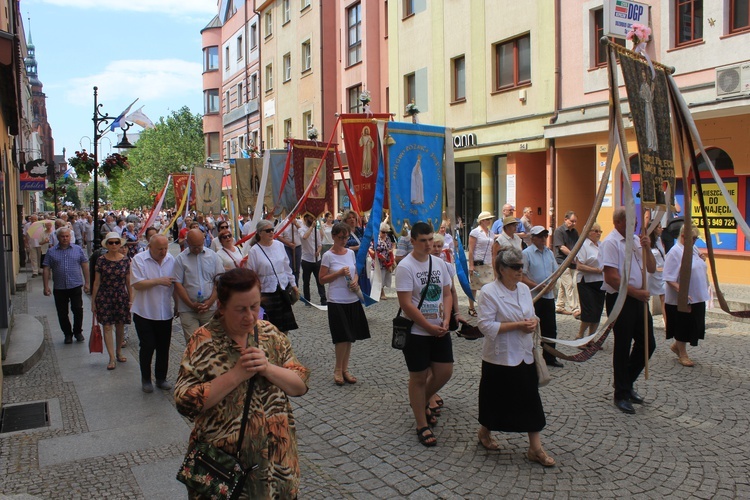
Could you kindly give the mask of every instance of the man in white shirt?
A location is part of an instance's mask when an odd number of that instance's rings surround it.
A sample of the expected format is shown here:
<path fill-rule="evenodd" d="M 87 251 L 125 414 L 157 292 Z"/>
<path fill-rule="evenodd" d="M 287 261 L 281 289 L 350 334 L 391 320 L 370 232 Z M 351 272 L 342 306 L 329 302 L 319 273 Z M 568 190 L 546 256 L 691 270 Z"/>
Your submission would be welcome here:
<path fill-rule="evenodd" d="M 322 250 L 323 234 L 322 230 L 316 227 L 316 218 L 312 215 L 308 213 L 304 215 L 304 223 L 302 227 L 298 229 L 298 233 L 301 243 L 301 263 L 303 278 L 303 296 L 309 302 L 311 298 L 310 291 L 310 275 L 312 274 L 315 279 L 322 306 L 327 305 L 325 286 L 319 281 L 320 259 Z"/>
<path fill-rule="evenodd" d="M 167 376 L 172 325 L 172 320 L 176 312 L 172 305 L 174 290 L 174 281 L 173 272 L 175 260 L 168 251 L 169 240 L 163 235 L 154 234 L 149 241 L 147 250 L 133 256 L 131 267 L 131 285 L 135 292 L 131 310 L 140 345 L 139 358 L 143 391 L 147 393 L 153 392 L 153 386 L 151 382 L 151 371 L 152 357 L 156 354 L 154 375 L 156 386 L 161 389 L 168 390 L 172 388 L 172 384 L 166 380 Z"/>
<path fill-rule="evenodd" d="M 650 238 L 644 234 L 639 238 L 635 235 L 630 235 L 633 239 L 633 252 L 630 262 L 625 263 L 626 228 L 626 213 L 623 206 L 613 212 L 613 222 L 615 229 L 599 245 L 599 261 L 604 271 L 604 283 L 602 287 L 606 293 L 606 307 L 609 315 L 617 299 L 622 275 L 627 264 L 630 268 L 626 300 L 613 327 L 615 340 L 613 355 L 614 387 L 614 403 L 623 413 L 634 414 L 635 410 L 631 404 L 643 404 L 643 398 L 634 390 L 633 385 L 645 366 L 644 355 L 644 314 L 648 319 L 648 339 L 649 357 L 653 354 L 655 347 L 652 318 L 648 308 L 649 294 L 648 289 L 643 287 L 642 264 L 643 255 L 642 246 L 650 246 Z M 652 252 L 646 251 L 646 271 L 653 273 L 657 266 Z"/>
<path fill-rule="evenodd" d="M 418 222 L 411 229 L 412 252 L 399 263 L 396 270 L 396 287 L 399 303 L 404 315 L 414 322 L 403 351 L 409 374 L 408 392 L 411 407 L 415 417 L 419 442 L 427 447 L 436 446 L 436 439 L 429 426 L 437 424 L 437 416 L 428 406 L 431 397 L 441 389 L 451 378 L 453 369 L 453 359 L 451 339 L 448 328 L 453 304 L 450 273 L 442 259 L 430 256 L 433 243 L 433 229 L 428 223 Z"/>
<path fill-rule="evenodd" d="M 277 235 L 277 240 L 282 242 L 285 246 L 285 249 L 294 278 L 296 283 L 299 283 L 299 274 L 301 266 L 301 255 L 302 257 L 301 239 L 298 233 L 300 226 L 299 220 L 295 216 L 281 233 Z M 286 222 L 282 221 L 282 225 Z"/>

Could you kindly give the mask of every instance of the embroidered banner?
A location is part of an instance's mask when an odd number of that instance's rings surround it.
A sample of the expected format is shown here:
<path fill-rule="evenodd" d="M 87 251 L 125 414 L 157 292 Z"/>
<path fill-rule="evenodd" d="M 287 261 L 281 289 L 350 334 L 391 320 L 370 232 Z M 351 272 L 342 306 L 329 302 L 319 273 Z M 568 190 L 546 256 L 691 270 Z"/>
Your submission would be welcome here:
<path fill-rule="evenodd" d="M 399 232 L 406 222 L 410 225 L 420 221 L 429 223 L 434 227 L 440 223 L 443 207 L 443 190 L 444 146 L 445 128 L 427 125 L 398 122 L 388 122 L 387 130 L 394 143 L 388 147 L 387 187 L 393 227 Z"/>
<path fill-rule="evenodd" d="M 627 52 L 621 51 L 619 57 L 627 93 L 638 146 L 641 177 L 641 187 L 640 192 L 641 202 L 647 208 L 674 206 L 675 177 L 669 108 L 669 99 L 665 69 L 660 66 L 655 66 L 655 76 L 652 80 L 652 70 L 644 60 Z M 667 186 L 669 187 L 670 199 L 666 200 Z"/>
<path fill-rule="evenodd" d="M 309 195 L 300 207 L 299 213 L 308 212 L 316 216 L 323 214 L 327 208 L 333 208 L 333 181 L 334 149 L 337 145 L 333 143 L 319 172 L 318 167 L 326 151 L 326 144 L 314 141 L 293 140 L 292 145 L 292 163 L 294 171 L 295 190 L 297 200 L 302 199 L 307 186 L 312 186 Z"/>
<path fill-rule="evenodd" d="M 196 211 L 205 214 L 212 212 L 217 214 L 221 212 L 221 190 L 223 175 L 223 169 L 214 169 L 202 167 L 194 167 L 194 174 L 196 190 Z"/>
<path fill-rule="evenodd" d="M 172 178 L 175 200 L 175 204 L 180 204 L 184 196 L 187 187 L 188 179 L 190 179 L 191 186 L 190 193 L 189 207 L 194 208 L 195 202 L 195 178 L 190 175 L 192 174 L 172 174 Z"/>
<path fill-rule="evenodd" d="M 388 121 L 391 115 L 386 114 L 343 114 L 340 118 L 350 178 L 360 211 L 365 212 L 372 208 L 380 151 L 376 126 L 372 119 Z"/>
<path fill-rule="evenodd" d="M 273 204 L 269 208 L 269 212 L 272 212 L 275 217 L 279 217 L 283 212 L 288 213 L 296 206 L 297 199 L 294 175 L 294 169 L 290 170 L 285 183 L 283 192 L 279 198 L 278 194 L 281 189 L 285 168 L 286 159 L 288 154 L 287 150 L 272 150 L 265 153 L 270 155 L 269 164 L 271 183 L 271 187 L 273 195 Z"/>
<path fill-rule="evenodd" d="M 263 191 L 263 204 L 267 210 L 271 210 L 274 205 L 273 198 L 273 193 L 270 185 L 267 185 L 264 191 L 261 182 L 262 178 L 263 158 L 241 158 L 235 160 L 237 184 L 237 195 L 239 211 L 243 214 L 249 214 L 254 210 L 259 192 Z"/>

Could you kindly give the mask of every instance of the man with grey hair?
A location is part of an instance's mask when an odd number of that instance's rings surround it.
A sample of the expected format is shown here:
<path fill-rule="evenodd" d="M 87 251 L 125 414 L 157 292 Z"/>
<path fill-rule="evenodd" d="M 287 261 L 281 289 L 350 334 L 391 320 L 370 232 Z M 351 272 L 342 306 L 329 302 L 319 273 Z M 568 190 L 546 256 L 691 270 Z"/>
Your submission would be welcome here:
<path fill-rule="evenodd" d="M 74 335 L 78 342 L 84 342 L 84 337 L 82 333 L 83 317 L 82 288 L 85 293 L 89 293 L 89 270 L 88 259 L 80 246 L 71 243 L 71 230 L 65 226 L 56 230 L 57 244 L 48 249 L 43 264 L 43 275 L 44 295 L 48 296 L 53 294 L 49 286 L 50 272 L 52 275 L 54 284 L 54 297 L 59 323 L 65 337 L 64 344 L 71 344 Z M 69 304 L 73 314 L 73 325 L 71 325 L 68 313 Z"/>

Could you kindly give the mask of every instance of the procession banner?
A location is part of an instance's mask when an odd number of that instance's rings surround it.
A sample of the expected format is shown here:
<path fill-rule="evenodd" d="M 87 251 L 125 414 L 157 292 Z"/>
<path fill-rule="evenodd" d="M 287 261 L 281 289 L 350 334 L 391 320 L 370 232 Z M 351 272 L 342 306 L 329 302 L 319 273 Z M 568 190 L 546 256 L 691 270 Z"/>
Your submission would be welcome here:
<path fill-rule="evenodd" d="M 372 207 L 375 190 L 375 185 L 380 154 L 380 148 L 377 143 L 378 137 L 374 119 L 386 121 L 390 118 L 390 114 L 343 114 L 340 118 L 350 177 L 359 210 L 363 212 L 369 211 Z"/>
<path fill-rule="evenodd" d="M 263 203 L 269 211 L 274 206 L 273 199 L 273 193 L 270 184 L 264 187 L 261 182 L 263 171 L 263 158 L 239 158 L 234 160 L 236 168 L 237 188 L 237 196 L 239 211 L 243 214 L 247 214 L 253 212 L 257 202 L 258 194 L 263 193 Z"/>
<path fill-rule="evenodd" d="M 290 169 L 287 175 L 286 182 L 284 182 L 285 167 L 288 151 L 286 150 L 271 150 L 264 153 L 270 155 L 269 162 L 269 167 L 273 200 L 272 206 L 269 206 L 269 212 L 272 212 L 275 217 L 279 217 L 283 212 L 287 213 L 293 209 L 297 202 L 296 189 L 294 175 L 294 170 Z M 283 184 L 283 192 L 280 191 Z"/>
<path fill-rule="evenodd" d="M 302 200 L 307 187 L 311 186 L 309 194 L 300 208 L 301 213 L 308 212 L 316 216 L 323 214 L 327 208 L 333 208 L 333 180 L 334 156 L 332 151 L 336 144 L 331 144 L 331 154 L 326 154 L 327 149 L 325 143 L 313 141 L 294 140 L 292 144 L 292 160 L 297 199 Z M 325 159 L 321 169 L 317 168 L 325 154 Z"/>
<path fill-rule="evenodd" d="M 420 221 L 436 226 L 442 220 L 443 200 L 443 178 L 445 138 L 445 128 L 420 124 L 396 122 L 388 122 L 387 131 L 394 143 L 389 146 L 388 153 L 387 186 L 393 227 L 399 232 L 406 222 L 410 226 Z"/>
<path fill-rule="evenodd" d="M 195 167 L 194 172 L 196 191 L 196 211 L 205 214 L 212 212 L 217 214 L 221 212 L 221 190 L 223 174 L 223 169 L 217 169 L 201 167 Z"/>
<path fill-rule="evenodd" d="M 675 180 L 675 173 L 671 135 L 671 125 L 666 73 L 664 68 L 657 64 L 654 70 L 652 79 L 652 70 L 644 60 L 630 52 L 620 51 L 619 55 L 638 146 L 641 175 L 641 203 L 647 208 L 674 206 Z M 670 199 L 666 199 L 668 191 Z"/>
<path fill-rule="evenodd" d="M 150 214 L 145 224 L 142 225 L 138 234 L 139 240 L 141 237 L 149 227 L 152 227 L 154 223 L 162 208 L 164 202 L 166 198 L 166 194 L 171 180 L 172 180 L 172 175 L 169 175 L 166 182 L 164 186 L 157 196 L 154 204 L 150 212 Z"/>
<path fill-rule="evenodd" d="M 176 203 L 183 199 L 186 189 L 188 181 L 189 179 L 191 184 L 189 205 L 194 207 L 195 201 L 195 178 L 188 174 L 172 174 L 172 178 L 175 200 Z"/>

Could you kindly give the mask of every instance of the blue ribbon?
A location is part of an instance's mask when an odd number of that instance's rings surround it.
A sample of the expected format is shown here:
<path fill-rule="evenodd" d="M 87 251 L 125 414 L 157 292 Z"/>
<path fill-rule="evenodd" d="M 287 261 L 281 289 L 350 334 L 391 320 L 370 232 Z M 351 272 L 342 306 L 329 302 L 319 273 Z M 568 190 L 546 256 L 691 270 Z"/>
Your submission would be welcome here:
<path fill-rule="evenodd" d="M 468 274 L 468 266 L 466 257 L 459 232 L 457 230 L 455 236 L 457 244 L 456 273 L 462 289 L 469 299 L 469 300 L 474 301 L 474 297 L 472 291 Z"/>

